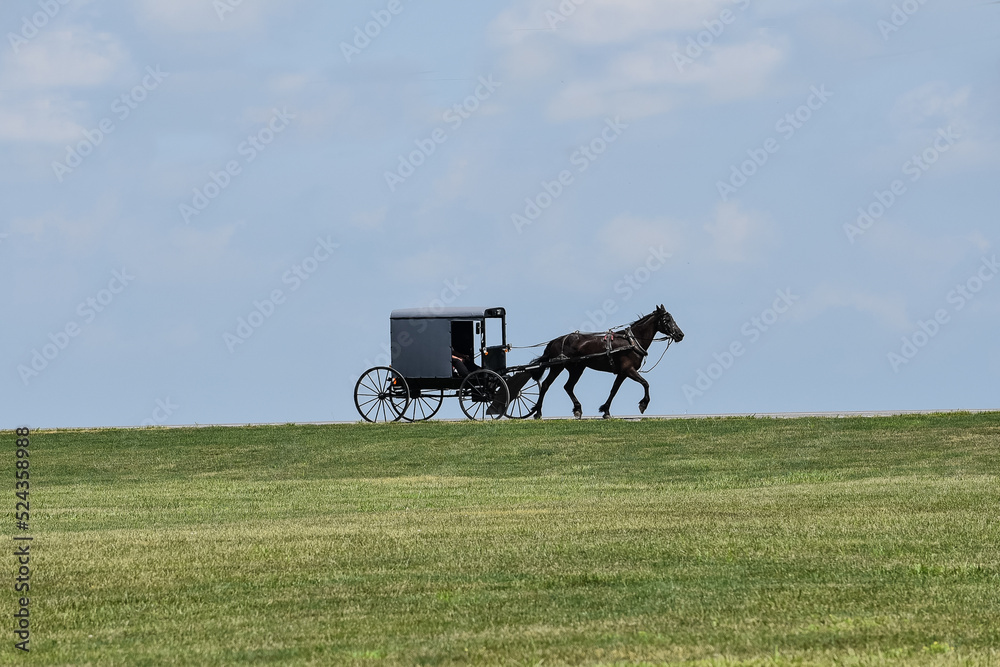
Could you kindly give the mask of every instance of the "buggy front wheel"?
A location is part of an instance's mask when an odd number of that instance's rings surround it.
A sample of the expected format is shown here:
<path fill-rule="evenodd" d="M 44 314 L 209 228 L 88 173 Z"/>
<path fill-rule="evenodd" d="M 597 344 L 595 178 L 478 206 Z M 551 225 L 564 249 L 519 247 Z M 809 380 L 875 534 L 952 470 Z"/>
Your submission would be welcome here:
<path fill-rule="evenodd" d="M 470 419 L 477 421 L 489 419 L 498 419 L 504 416 L 509 400 L 509 392 L 506 382 L 500 375 L 493 371 L 485 369 L 479 369 L 466 377 L 463 381 L 459 390 L 460 405 L 464 414 Z"/>

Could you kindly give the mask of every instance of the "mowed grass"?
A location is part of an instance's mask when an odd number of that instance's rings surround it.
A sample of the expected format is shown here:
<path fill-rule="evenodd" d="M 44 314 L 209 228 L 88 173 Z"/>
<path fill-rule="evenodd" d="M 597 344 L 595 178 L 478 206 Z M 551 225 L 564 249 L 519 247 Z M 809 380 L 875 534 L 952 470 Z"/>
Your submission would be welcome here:
<path fill-rule="evenodd" d="M 124 665 L 191 664 L 531 665 L 620 664 L 784 665 L 789 664 L 1000 664 L 1000 489 L 998 485 L 999 413 L 867 419 L 530 422 L 38 432 L 32 436 L 32 652 L 27 657 L 14 651 L 12 633 L 0 648 L 1 663 Z M 12 590 L 5 607 L 15 612 Z"/>

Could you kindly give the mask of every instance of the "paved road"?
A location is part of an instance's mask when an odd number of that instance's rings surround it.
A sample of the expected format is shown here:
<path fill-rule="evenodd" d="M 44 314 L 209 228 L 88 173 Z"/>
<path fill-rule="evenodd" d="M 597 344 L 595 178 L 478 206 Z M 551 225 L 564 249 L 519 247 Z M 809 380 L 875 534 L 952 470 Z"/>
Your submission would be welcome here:
<path fill-rule="evenodd" d="M 739 413 L 721 414 L 647 415 L 616 416 L 616 418 L 629 421 L 652 420 L 699 419 L 720 418 L 747 417 L 765 419 L 788 419 L 812 417 L 838 418 L 861 417 L 887 417 L 905 415 L 918 415 L 964 413 L 976 414 L 1000 411 L 1000 410 L 911 410 L 879 411 L 826 412 Z M 221 427 L 230 428 L 252 426 L 276 426 L 289 424 L 300 425 L 321 425 L 354 424 L 360 421 L 324 421 L 318 422 L 243 423 L 239 424 L 197 424 L 161 426 L 157 428 L 198 428 Z M 126 426 L 118 427 L 59 428 L 53 429 L 33 428 L 32 431 L 46 431 L 100 430 L 104 428 L 136 429 L 145 427 Z M 461 419 L 445 419 L 435 421 L 447 423 L 461 423 L 469 420 Z M 547 417 L 543 421 L 573 420 L 573 417 Z M 599 420 L 600 416 L 588 416 L 584 420 Z"/>

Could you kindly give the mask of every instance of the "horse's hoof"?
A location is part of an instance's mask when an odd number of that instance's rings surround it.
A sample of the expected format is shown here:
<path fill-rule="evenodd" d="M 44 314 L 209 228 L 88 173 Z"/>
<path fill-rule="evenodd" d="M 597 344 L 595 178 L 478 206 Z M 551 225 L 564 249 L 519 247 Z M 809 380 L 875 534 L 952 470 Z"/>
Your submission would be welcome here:
<path fill-rule="evenodd" d="M 574 410 L 573 414 L 576 419 L 582 419 L 583 414 L 581 410 Z"/>
<path fill-rule="evenodd" d="M 648 406 L 648 404 L 644 404 L 640 403 L 639 405 L 639 409 L 641 414 L 644 414 Z"/>
<path fill-rule="evenodd" d="M 612 417 L 610 413 L 606 413 L 603 415 L 603 419 L 608 420 L 612 418 Z"/>
<path fill-rule="evenodd" d="M 537 420 L 539 420 L 543 417 L 542 416 L 540 412 L 536 412 L 533 418 Z"/>

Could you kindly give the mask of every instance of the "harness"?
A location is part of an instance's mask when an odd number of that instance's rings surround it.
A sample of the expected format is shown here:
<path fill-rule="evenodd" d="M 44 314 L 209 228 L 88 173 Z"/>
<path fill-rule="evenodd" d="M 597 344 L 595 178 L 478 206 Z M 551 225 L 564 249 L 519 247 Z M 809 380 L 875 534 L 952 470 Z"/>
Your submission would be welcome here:
<path fill-rule="evenodd" d="M 609 364 L 613 366 L 614 362 L 614 355 L 634 351 L 638 353 L 643 360 L 648 355 L 648 351 L 642 347 L 636 338 L 630 325 L 621 334 L 617 334 L 612 330 L 608 330 L 604 335 L 602 339 L 605 345 L 605 352 L 586 356 L 582 359 L 593 358 L 598 356 L 607 355 Z M 614 346 L 616 335 L 623 336 L 628 345 L 618 347 Z"/>
<path fill-rule="evenodd" d="M 611 328 L 601 338 L 605 346 L 605 351 L 571 359 L 575 362 L 580 362 L 599 357 L 607 356 L 609 362 L 613 367 L 614 355 L 634 351 L 639 354 L 643 365 L 649 355 L 648 350 L 642 347 L 631 328 L 630 324 L 622 332 L 617 333 Z M 650 372 L 657 367 L 662 360 L 667 350 L 674 340 L 668 335 L 661 338 L 654 337 L 651 342 L 667 341 L 667 343 L 659 359 L 650 369 L 638 371 L 643 374 Z M 549 364 L 571 360 L 565 353 L 565 348 L 569 335 L 562 337 L 562 347 L 559 355 L 549 360 Z M 627 344 L 621 347 L 613 347 L 616 336 L 625 338 Z M 511 345 L 511 349 L 529 349 L 544 346 L 548 342 L 544 342 L 531 346 L 516 347 Z M 585 334 L 578 330 L 573 334 Z M 598 333 L 589 335 L 602 335 Z"/>
<path fill-rule="evenodd" d="M 628 344 L 624 347 L 614 348 L 615 332 L 610 330 L 604 335 L 603 340 L 605 342 L 606 352 L 610 360 L 613 353 L 618 353 L 632 351 L 638 352 L 642 358 L 648 356 L 648 351 L 642 347 L 636 338 L 630 326 L 623 331 L 624 337 Z"/>

